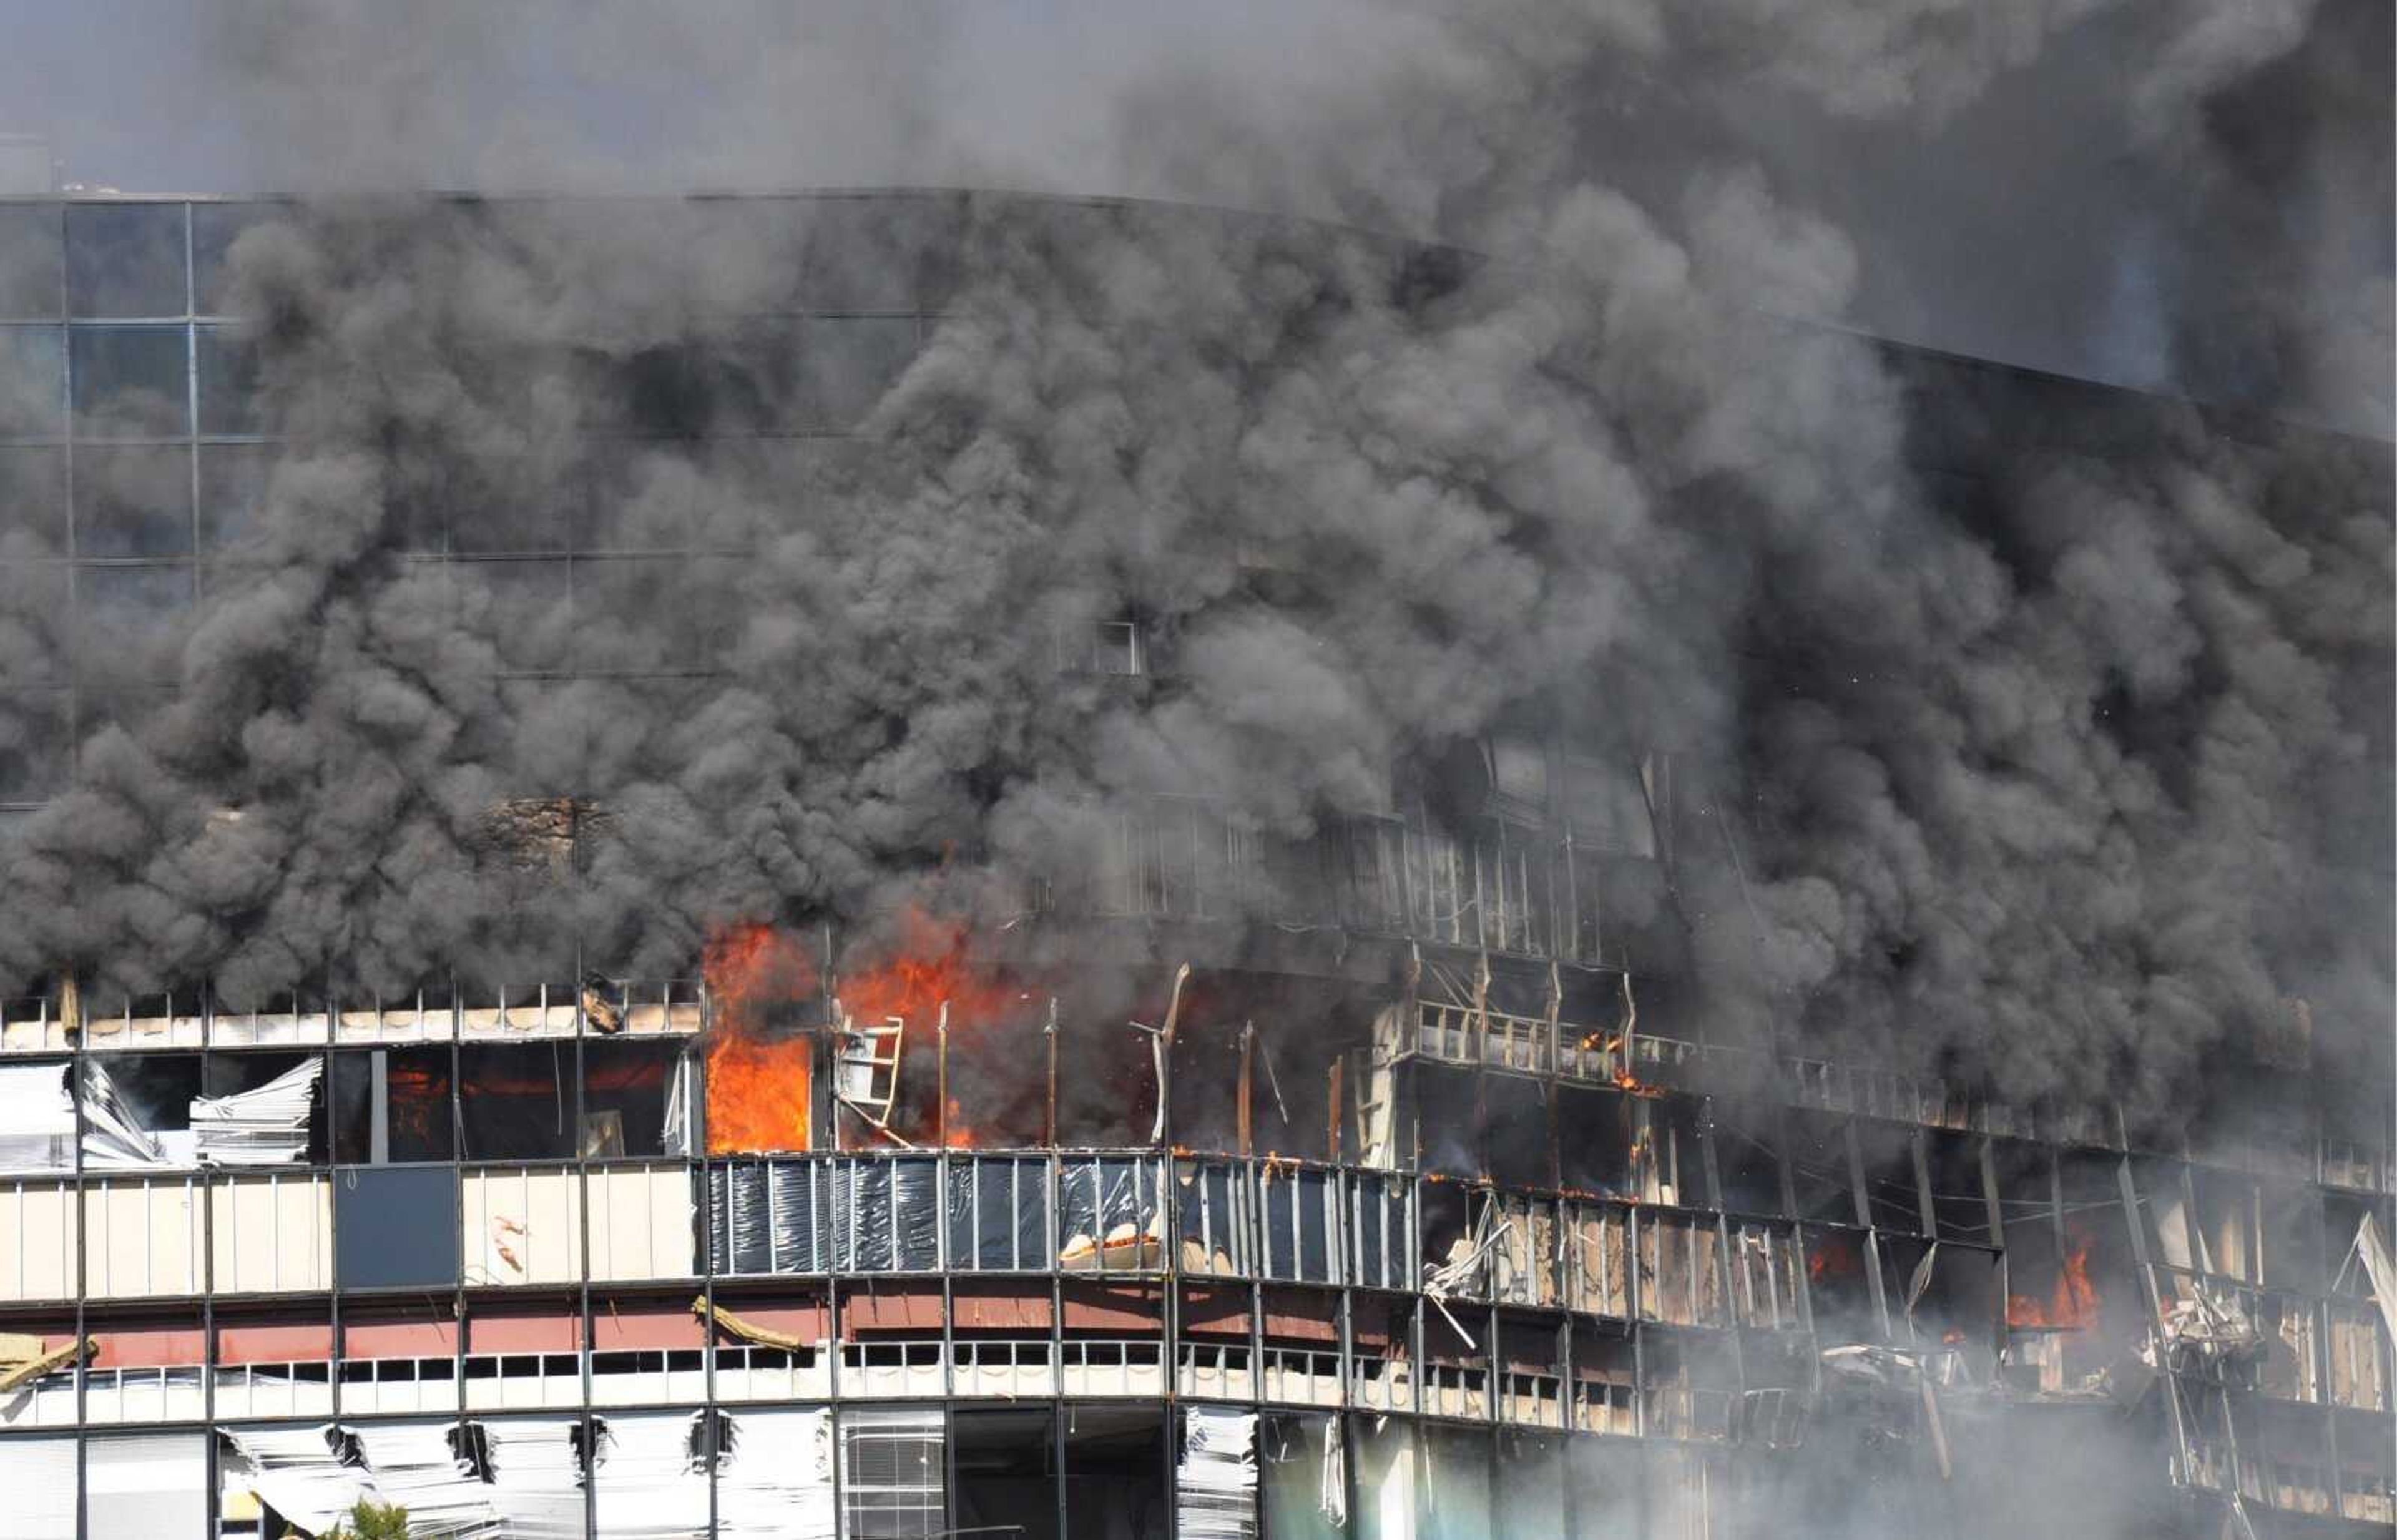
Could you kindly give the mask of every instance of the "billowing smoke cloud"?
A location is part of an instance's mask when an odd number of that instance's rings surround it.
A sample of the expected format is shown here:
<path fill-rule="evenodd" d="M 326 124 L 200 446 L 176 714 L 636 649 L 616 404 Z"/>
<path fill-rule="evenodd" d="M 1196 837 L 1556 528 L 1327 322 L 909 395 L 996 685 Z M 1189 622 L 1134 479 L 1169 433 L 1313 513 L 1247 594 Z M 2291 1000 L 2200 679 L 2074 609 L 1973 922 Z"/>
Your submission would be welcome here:
<path fill-rule="evenodd" d="M 80 786 L 31 824 L 11 864 L 8 963 L 20 980 L 73 960 L 136 987 L 208 975 L 236 999 L 317 981 L 394 990 L 444 969 L 555 971 L 568 942 L 630 971 L 679 967 L 713 924 L 757 913 L 866 912 L 929 869 L 1038 872 L 1093 837 L 1093 813 L 1158 788 L 1204 797 L 1274 837 L 1386 797 L 1392 762 L 1428 758 L 1531 703 L 1707 764 L 1727 832 L 1752 841 L 1752 892 L 1696 894 L 1725 1018 L 1770 1016 L 2053 1097 L 2128 1067 L 2139 1112 L 2160 1113 L 2206 1059 L 2308 995 L 2331 1030 L 2368 1030 L 2387 992 L 2387 879 L 2350 852 L 2387 844 L 2387 456 L 2337 439 L 2249 448 L 2195 411 L 2158 410 L 2124 448 L 2043 429 L 1963 514 L 1911 471 L 1908 388 L 1868 344 L 1756 315 L 1841 315 L 1860 281 L 1856 247 L 1714 138 L 1621 186 L 1587 169 L 1613 114 L 1749 87 L 1787 91 L 1833 114 L 1942 121 L 2102 7 L 1758 8 L 1752 5 L 1404 12 L 1349 52 L 1239 77 L 1145 60 L 1112 99 L 1119 173 L 1136 181 L 1452 237 L 1483 250 L 1424 291 L 1394 244 L 1305 222 L 985 200 L 827 206 L 848 246 L 752 205 L 320 203 L 245 234 L 229 258 L 237 305 L 257 317 L 280 455 L 261 513 L 172 658 L 173 697 L 83 744 Z M 650 49 L 738 87 L 691 122 L 691 175 L 808 167 L 810 135 L 842 123 L 904 164 L 1001 167 L 856 85 L 913 75 L 901 19 L 690 33 L 633 7 L 575 32 L 564 112 L 441 114 L 435 87 L 518 55 L 529 34 L 483 14 L 398 36 L 382 8 L 307 9 L 235 27 L 221 47 L 262 127 L 324 141 L 321 181 L 390 186 L 444 171 L 585 186 L 608 180 L 576 84 Z M 872 358 L 800 379 L 755 322 L 825 282 L 869 289 L 935 225 L 945 317 L 878 403 Z M 2187 115 L 2304 35 L 2305 9 L 2176 14 L 2131 98 L 2156 123 Z M 1172 665 L 1131 693 L 1059 677 L 1059 639 L 1129 612 L 1151 624 Z M 569 607 L 548 565 L 413 560 L 424 549 L 552 547 L 561 521 L 588 518 L 583 548 L 721 552 L 690 564 L 581 563 Z M 628 431 L 735 435 L 837 408 L 867 411 L 865 438 L 592 443 Z M 591 810 L 571 883 L 526 853 L 539 797 Z M 1256 598 L 1258 562 L 1299 578 L 1270 606 Z"/>
<path fill-rule="evenodd" d="M 2318 1064 L 2384 1064 L 2390 969 L 2391 509 L 2388 446 L 1901 358 L 1835 326 L 1874 285 L 1868 231 L 1808 205 L 1800 151 L 1754 152 L 1760 122 L 1970 134 L 1976 102 L 2088 27 L 2136 24 L 2159 43 L 2123 100 L 2249 215 L 2256 175 L 2217 156 L 2221 113 L 2307 33 L 2310 7 L 1774 4 L 1329 9 L 1245 41 L 1195 28 L 1094 84 L 1101 107 L 987 141 L 924 108 L 929 58 L 975 33 L 948 12 L 693 29 L 649 7 L 602 7 L 562 33 L 543 108 L 507 91 L 538 33 L 510 10 L 249 9 L 217 53 L 281 181 L 322 196 L 246 231 L 227 257 L 232 308 L 254 318 L 275 460 L 245 536 L 210 567 L 201 609 L 161 650 L 88 659 L 78 782 L 0 850 L 0 967 L 19 987 L 66 966 L 134 992 L 206 978 L 236 1005 L 295 988 L 396 993 L 451 971 L 489 981 L 687 971 L 706 935 L 738 920 L 872 917 L 927 891 L 996 926 L 1098 862 L 1118 820 L 1185 797 L 1262 848 L 1393 800 L 1392 765 L 1435 765 L 1502 722 L 1553 720 L 1619 762 L 1661 746 L 1684 766 L 1680 892 L 1700 988 L 1685 1027 L 1974 1078 L 2025 1104 L 2113 1096 L 2142 1124 L 2173 1124 L 2308 1000 Z M 435 203 L 410 188 L 877 180 L 1103 181 L 1274 213 L 983 198 Z M 2255 321 L 2308 401 L 2379 378 L 2277 300 Z M 1137 616 L 1158 666 L 1130 681 L 1071 665 L 1100 624 Z M 0 647 L 40 668 L 47 622 L 13 598 Z M 2165 303 L 2139 348 L 2161 369 L 2187 347 L 2188 315 Z M 602 560 L 425 560 L 572 546 Z M 2118 291 L 2153 301 L 2178 280 L 2142 267 Z M 936 322 L 873 319 L 926 301 Z"/>

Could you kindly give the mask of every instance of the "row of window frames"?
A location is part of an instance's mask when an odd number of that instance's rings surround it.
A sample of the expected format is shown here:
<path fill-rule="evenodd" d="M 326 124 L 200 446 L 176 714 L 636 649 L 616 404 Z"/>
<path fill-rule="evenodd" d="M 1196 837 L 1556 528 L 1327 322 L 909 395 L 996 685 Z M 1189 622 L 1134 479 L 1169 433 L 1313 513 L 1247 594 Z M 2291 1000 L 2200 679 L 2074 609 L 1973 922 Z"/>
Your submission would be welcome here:
<path fill-rule="evenodd" d="M 141 559 L 238 550 L 254 530 L 278 447 L 268 443 L 78 446 L 70 496 L 67 452 L 60 446 L 0 445 L 0 562 L 47 559 L 65 555 L 68 520 L 72 516 L 77 557 Z M 620 493 L 596 467 L 541 502 L 487 506 L 467 514 L 447 506 L 398 507 L 391 516 L 391 534 L 399 551 L 411 556 L 654 555 L 736 551 L 735 530 L 709 530 L 704 512 L 693 502 L 660 507 Z M 605 528 L 611 504 L 629 513 Z"/>
<path fill-rule="evenodd" d="M 200 435 L 245 436 L 261 432 L 256 408 L 256 345 L 230 327 L 170 325 L 112 326 L 0 326 L 0 440 L 49 440 L 65 435 L 71 423 L 76 439 L 141 439 L 186 437 L 192 431 L 191 400 L 195 372 Z"/>
<path fill-rule="evenodd" d="M 47 326 L 0 324 L 0 440 L 50 439 L 72 428 L 77 440 L 178 437 L 192 432 L 191 396 L 196 394 L 200 435 L 246 436 L 262 432 L 258 406 L 258 355 L 255 343 L 234 326 L 168 324 Z M 852 425 L 904 367 L 920 341 L 922 322 L 915 316 L 812 317 L 767 325 L 719 352 L 702 347 L 659 350 L 586 382 L 634 424 L 663 432 L 703 432 L 712 423 L 746 428 L 838 431 Z"/>
<path fill-rule="evenodd" d="M 0 203 L 0 319 L 27 319 L 81 317 L 160 317 L 223 314 L 229 309 L 225 258 L 244 229 L 288 215 L 288 208 L 271 203 Z M 698 217 L 687 245 L 704 250 L 711 221 L 753 252 L 776 248 L 775 206 L 814 205 L 810 219 L 778 233 L 791 242 L 792 273 L 805 292 L 841 308 L 908 308 L 919 296 L 918 277 L 938 281 L 933 273 L 916 273 L 940 237 L 940 210 L 837 199 L 745 199 L 693 204 L 673 199 L 631 214 L 600 212 L 600 219 Z M 737 226 L 752 217 L 766 221 L 743 239 Z M 572 205 L 559 205 L 547 216 L 554 221 L 572 215 Z M 863 216 L 864 224 L 842 224 L 844 214 Z M 810 225 L 829 245 L 811 244 Z"/>
<path fill-rule="evenodd" d="M 196 299 L 204 312 L 221 302 L 225 256 L 239 232 L 267 211 L 259 206 L 161 204 L 30 204 L 0 205 L 0 317 L 27 318 L 71 316 L 181 316 L 190 314 Z"/>

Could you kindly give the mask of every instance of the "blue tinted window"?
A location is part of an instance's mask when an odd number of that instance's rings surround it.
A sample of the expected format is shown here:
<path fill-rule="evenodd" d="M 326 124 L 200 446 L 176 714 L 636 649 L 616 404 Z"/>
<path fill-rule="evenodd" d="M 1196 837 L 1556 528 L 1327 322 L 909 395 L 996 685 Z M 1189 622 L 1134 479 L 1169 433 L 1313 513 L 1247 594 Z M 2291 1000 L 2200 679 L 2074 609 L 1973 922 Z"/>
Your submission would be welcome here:
<path fill-rule="evenodd" d="M 337 1283 L 344 1289 L 413 1286 L 446 1287 L 455 1285 L 459 1271 L 458 1172 L 452 1167 L 349 1167 L 337 1170 L 334 1178 L 335 1265 Z"/>

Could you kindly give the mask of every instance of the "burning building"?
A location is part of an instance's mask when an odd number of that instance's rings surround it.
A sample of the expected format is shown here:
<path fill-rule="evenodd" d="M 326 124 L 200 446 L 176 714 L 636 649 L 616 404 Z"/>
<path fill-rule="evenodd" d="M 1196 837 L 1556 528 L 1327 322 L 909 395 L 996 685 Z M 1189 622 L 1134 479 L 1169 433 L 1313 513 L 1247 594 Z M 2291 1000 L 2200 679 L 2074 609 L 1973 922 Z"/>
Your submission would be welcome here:
<path fill-rule="evenodd" d="M 2027 1484 L 2083 1533 L 2359 1535 L 2390 1529 L 2397 1170 L 2372 971 L 2314 904 L 2386 914 L 2386 877 L 2326 824 L 2387 784 L 2387 678 L 2339 608 L 2385 599 L 2387 526 L 2388 447 L 1761 322 L 1740 331 L 1770 395 L 1837 396 L 1840 453 L 1868 441 L 1935 513 L 1895 514 L 1828 449 L 1822 495 L 1874 503 L 1863 556 L 1779 524 L 1818 425 L 1721 373 L 1635 378 L 1661 415 L 1618 422 L 1615 349 L 1695 369 L 1690 336 L 1579 344 L 1534 289 L 1460 252 L 1193 209 L 895 193 L 820 198 L 355 207 L 103 200 L 0 205 L 0 790 L 9 800 L 0 1048 L 0 1535 L 71 1540 L 318 1535 L 361 1496 L 403 1506 L 424 1535 L 909 1536 L 2017 1533 Z M 1447 415 L 1530 318 L 1559 326 L 1493 416 Z M 2037 693 L 2119 625 L 2140 633 L 2062 728 Z M 2268 596 L 2187 576 L 2234 546 L 2270 570 Z M 1541 523 L 1560 487 L 1638 518 Z M 1875 562 L 1940 574 L 1901 605 Z M 1978 810 L 1943 825 L 1940 797 L 1975 774 Z M 1923 769 L 1889 744 L 1965 745 Z M 2288 521 L 2233 517 L 2226 487 Z"/>

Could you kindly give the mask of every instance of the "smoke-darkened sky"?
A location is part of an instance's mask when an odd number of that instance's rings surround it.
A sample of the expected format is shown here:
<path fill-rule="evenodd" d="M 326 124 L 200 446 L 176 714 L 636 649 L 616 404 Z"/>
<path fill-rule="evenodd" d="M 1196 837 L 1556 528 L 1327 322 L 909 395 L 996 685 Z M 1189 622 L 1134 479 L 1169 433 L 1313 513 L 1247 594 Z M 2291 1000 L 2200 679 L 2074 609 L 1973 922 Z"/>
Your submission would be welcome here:
<path fill-rule="evenodd" d="M 1618 29 L 1608 64 L 1557 98 L 1579 109 L 1551 125 L 1589 176 L 1665 195 L 1698 163 L 1737 156 L 1761 165 L 1782 200 L 1821 214 L 1855 247 L 1856 283 L 1837 321 L 1929 346 L 2203 399 L 2231 400 L 2382 438 L 2390 431 L 2391 8 L 2374 0 L 2000 0 L 1962 12 L 1901 5 L 1656 7 L 1620 1 L 1552 9 Z M 1297 206 L 1308 213 L 1355 213 L 1315 175 L 1285 176 L 1270 141 L 1315 138 L 1321 106 L 1420 67 L 1430 7 L 1334 0 L 1190 7 L 1072 0 L 807 7 L 801 22 L 777 6 L 328 5 L 7 0 L 0 6 L 0 130 L 47 135 L 72 181 L 140 191 L 315 190 L 334 183 L 508 190 L 752 188 L 932 181 Z M 1174 104 L 1212 97 L 1256 136 L 1245 143 L 1187 133 Z M 1346 172 L 1372 181 L 1392 144 L 1359 144 Z M 1402 225 L 1435 212 L 1399 194 L 1384 210 Z"/>

